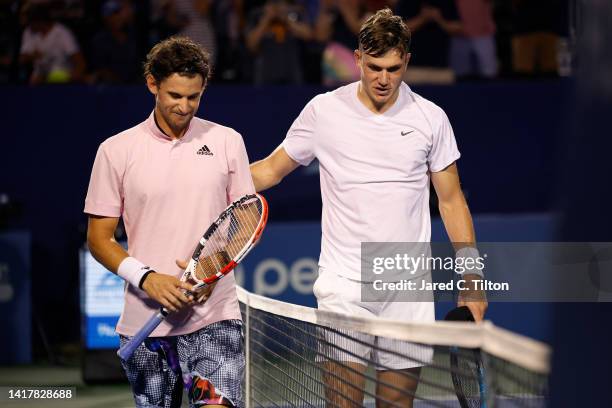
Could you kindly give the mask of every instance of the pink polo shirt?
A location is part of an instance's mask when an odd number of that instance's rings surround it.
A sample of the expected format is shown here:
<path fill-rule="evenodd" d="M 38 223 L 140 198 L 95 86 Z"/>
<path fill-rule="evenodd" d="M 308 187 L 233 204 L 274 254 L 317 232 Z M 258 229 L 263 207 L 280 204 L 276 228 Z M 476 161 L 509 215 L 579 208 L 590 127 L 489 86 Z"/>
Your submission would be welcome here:
<path fill-rule="evenodd" d="M 174 263 L 176 259 L 188 260 L 197 242 L 207 228 L 230 202 L 243 195 L 254 192 L 246 150 L 241 136 L 230 128 L 197 118 L 192 119 L 187 131 L 181 139 L 173 140 L 160 131 L 152 113 L 147 120 L 104 141 L 100 146 L 94 163 L 84 209 L 85 213 L 109 217 L 123 217 L 128 239 L 128 253 L 159 272 L 180 277 L 183 271 Z M 241 319 L 236 294 L 234 277 L 231 273 L 220 281 L 205 304 L 185 308 L 177 314 L 171 314 L 151 335 L 164 336 L 190 333 L 215 322 L 227 319 Z M 126 283 L 124 308 L 116 329 L 119 334 L 133 336 L 160 307 L 143 291 Z"/>

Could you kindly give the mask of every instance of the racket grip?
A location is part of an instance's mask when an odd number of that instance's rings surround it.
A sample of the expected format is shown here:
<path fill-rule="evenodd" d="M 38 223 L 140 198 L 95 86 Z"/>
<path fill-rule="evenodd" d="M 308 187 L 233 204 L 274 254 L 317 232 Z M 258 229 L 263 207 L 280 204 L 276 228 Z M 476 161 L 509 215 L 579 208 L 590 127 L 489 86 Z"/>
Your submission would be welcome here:
<path fill-rule="evenodd" d="M 167 314 L 164 309 L 160 311 L 150 318 L 148 322 L 126 343 L 117 351 L 117 355 L 122 359 L 126 361 L 131 357 L 134 352 L 144 341 L 159 325 L 165 318 Z"/>

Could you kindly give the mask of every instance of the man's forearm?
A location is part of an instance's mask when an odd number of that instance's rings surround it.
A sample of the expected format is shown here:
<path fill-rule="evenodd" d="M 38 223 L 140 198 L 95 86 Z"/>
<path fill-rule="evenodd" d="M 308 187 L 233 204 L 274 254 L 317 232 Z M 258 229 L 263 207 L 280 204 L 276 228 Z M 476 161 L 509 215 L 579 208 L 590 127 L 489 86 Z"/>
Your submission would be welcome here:
<path fill-rule="evenodd" d="M 450 21 L 442 18 L 439 22 L 440 27 L 446 32 L 451 35 L 461 35 L 463 32 L 463 26 L 461 22 L 459 21 Z"/>
<path fill-rule="evenodd" d="M 126 250 L 114 240 L 89 238 L 88 241 L 88 246 L 93 257 L 110 271 L 117 273 L 118 268 L 122 261 L 129 256 Z"/>
<path fill-rule="evenodd" d="M 293 22 L 289 21 L 289 27 L 293 34 L 298 38 L 304 41 L 310 41 L 313 37 L 313 31 L 311 27 L 307 24 L 300 22 Z"/>
<path fill-rule="evenodd" d="M 405 22 L 409 29 L 413 32 L 415 32 L 421 29 L 428 21 L 422 14 L 420 14 L 410 19 L 406 19 Z"/>
<path fill-rule="evenodd" d="M 461 197 L 457 197 L 448 202 L 440 202 L 439 209 L 443 221 L 449 238 L 453 244 L 456 251 L 463 247 L 475 245 L 476 240 L 472 217 L 464 197 L 461 193 Z"/>
<path fill-rule="evenodd" d="M 251 173 L 254 185 L 257 192 L 263 191 L 276 185 L 281 181 L 277 176 L 272 170 L 266 160 L 266 159 L 252 163 L 250 166 Z"/>
<path fill-rule="evenodd" d="M 252 177 L 256 191 L 263 191 L 278 184 L 282 179 L 299 166 L 299 163 L 295 161 L 287 154 L 282 145 L 274 150 L 269 156 L 262 160 L 252 163 L 250 167 Z"/>

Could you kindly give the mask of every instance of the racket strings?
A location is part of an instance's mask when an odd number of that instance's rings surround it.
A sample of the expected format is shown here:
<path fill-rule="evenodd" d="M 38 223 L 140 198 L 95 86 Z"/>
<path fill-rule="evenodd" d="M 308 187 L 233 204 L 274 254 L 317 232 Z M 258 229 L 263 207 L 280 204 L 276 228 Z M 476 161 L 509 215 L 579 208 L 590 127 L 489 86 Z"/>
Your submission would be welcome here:
<path fill-rule="evenodd" d="M 213 277 L 241 253 L 248 244 L 252 236 L 259 224 L 263 213 L 263 207 L 262 203 L 259 199 L 255 198 L 232 209 L 217 229 L 208 239 L 201 253 L 195 268 L 195 278 L 199 281 Z"/>
<path fill-rule="evenodd" d="M 454 356 L 457 360 L 457 368 L 459 372 L 455 374 L 453 380 L 459 388 L 465 400 L 465 402 L 469 407 L 480 408 L 481 406 L 482 392 L 479 379 L 483 374 L 480 364 L 478 355 L 472 351 L 471 351 L 462 355 L 458 353 Z"/>

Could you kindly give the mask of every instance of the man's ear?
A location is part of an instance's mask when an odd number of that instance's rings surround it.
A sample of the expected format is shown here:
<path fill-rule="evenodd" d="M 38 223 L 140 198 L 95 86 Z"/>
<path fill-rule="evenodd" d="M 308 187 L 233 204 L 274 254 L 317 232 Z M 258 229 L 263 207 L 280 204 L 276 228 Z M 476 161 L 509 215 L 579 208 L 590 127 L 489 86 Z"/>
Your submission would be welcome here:
<path fill-rule="evenodd" d="M 355 49 L 357 50 L 354 50 L 354 55 L 355 63 L 359 69 L 361 66 L 362 53 L 359 49 Z"/>
<path fill-rule="evenodd" d="M 160 91 L 159 90 L 157 82 L 154 77 L 150 74 L 149 73 L 146 77 L 146 81 L 147 87 L 152 94 L 156 95 Z"/>

